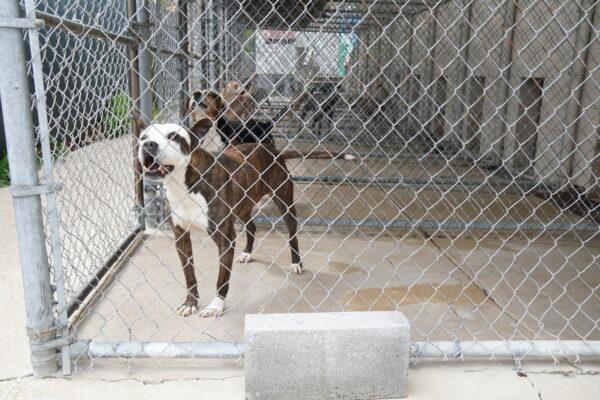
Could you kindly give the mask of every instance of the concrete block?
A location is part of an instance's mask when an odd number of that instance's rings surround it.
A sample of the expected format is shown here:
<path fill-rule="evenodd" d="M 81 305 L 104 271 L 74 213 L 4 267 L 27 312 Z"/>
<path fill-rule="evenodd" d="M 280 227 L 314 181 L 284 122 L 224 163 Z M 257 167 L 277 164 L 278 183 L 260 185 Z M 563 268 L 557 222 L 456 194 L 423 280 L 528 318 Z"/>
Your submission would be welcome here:
<path fill-rule="evenodd" d="M 342 313 L 278 314 L 259 314 L 247 315 L 245 321 L 245 374 L 246 398 L 250 400 L 371 399 L 400 398 L 407 396 L 407 389 L 410 334 L 409 322 L 401 312 L 346 312 Z"/>

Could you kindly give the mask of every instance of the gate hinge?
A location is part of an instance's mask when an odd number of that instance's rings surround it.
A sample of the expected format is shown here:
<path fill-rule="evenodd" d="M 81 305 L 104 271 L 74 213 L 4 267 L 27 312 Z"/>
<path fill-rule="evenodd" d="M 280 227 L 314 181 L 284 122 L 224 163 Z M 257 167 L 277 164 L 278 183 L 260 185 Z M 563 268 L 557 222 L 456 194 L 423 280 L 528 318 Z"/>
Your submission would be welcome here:
<path fill-rule="evenodd" d="M 28 18 L 6 17 L 0 17 L 0 28 L 10 28 L 33 29 L 39 29 L 45 27 L 45 23 L 42 19 Z"/>
<path fill-rule="evenodd" d="M 35 330 L 31 328 L 27 328 L 27 335 L 31 342 L 36 343 L 34 344 L 48 342 L 55 339 L 46 340 L 55 337 L 57 330 L 56 326 L 51 328 L 40 330 Z"/>
<path fill-rule="evenodd" d="M 63 183 L 58 182 L 51 183 L 33 186 L 19 185 L 11 185 L 11 192 L 13 197 L 24 197 L 33 196 L 55 192 L 60 191 L 63 187 Z"/>
<path fill-rule="evenodd" d="M 75 342 L 75 336 L 71 334 L 63 337 L 58 338 L 39 344 L 32 343 L 30 346 L 32 349 L 39 350 L 48 350 L 56 348 L 60 348 L 64 346 L 69 345 Z"/>
<path fill-rule="evenodd" d="M 63 336 L 57 337 L 47 340 L 48 339 L 55 336 L 59 330 L 56 326 L 45 330 L 35 330 L 28 328 L 27 330 L 27 334 L 30 340 L 30 348 L 33 350 L 47 350 L 55 348 L 59 348 L 73 343 L 75 340 L 75 336 L 71 334 L 66 334 Z"/>

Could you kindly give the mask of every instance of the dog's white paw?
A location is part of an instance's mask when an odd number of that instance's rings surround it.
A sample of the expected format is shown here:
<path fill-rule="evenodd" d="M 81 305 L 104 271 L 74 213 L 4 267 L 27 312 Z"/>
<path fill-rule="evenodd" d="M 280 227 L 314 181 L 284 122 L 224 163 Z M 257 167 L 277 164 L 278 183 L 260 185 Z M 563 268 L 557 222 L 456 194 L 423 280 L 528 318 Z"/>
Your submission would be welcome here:
<path fill-rule="evenodd" d="M 251 261 L 251 254 L 249 253 L 243 252 L 238 256 L 237 261 L 239 263 L 247 263 Z"/>
<path fill-rule="evenodd" d="M 177 315 L 185 317 L 189 316 L 197 312 L 198 309 L 196 305 L 192 305 L 185 303 L 183 303 L 176 311 Z"/>
<path fill-rule="evenodd" d="M 297 263 L 292 263 L 294 264 L 291 264 L 290 272 L 294 274 L 300 274 L 303 272 L 303 268 L 301 264 Z"/>
<path fill-rule="evenodd" d="M 204 318 L 213 317 L 211 316 L 219 317 L 223 313 L 225 302 L 221 297 L 216 296 L 211 302 L 210 304 L 203 308 L 200 312 L 200 316 Z"/>

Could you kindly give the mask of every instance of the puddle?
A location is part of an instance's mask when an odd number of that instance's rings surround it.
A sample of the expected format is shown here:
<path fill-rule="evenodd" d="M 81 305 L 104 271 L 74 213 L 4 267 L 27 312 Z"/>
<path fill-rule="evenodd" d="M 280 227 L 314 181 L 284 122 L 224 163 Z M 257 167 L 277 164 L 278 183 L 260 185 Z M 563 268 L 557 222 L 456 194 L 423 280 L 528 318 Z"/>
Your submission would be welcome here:
<path fill-rule="evenodd" d="M 449 304 L 482 304 L 487 298 L 484 292 L 480 289 L 473 285 L 466 286 L 461 284 L 447 285 L 416 284 L 409 287 L 367 288 L 345 294 L 342 302 L 346 304 L 345 309 L 352 311 L 359 311 L 374 310 L 378 311 L 395 310 L 398 305 L 424 304 L 428 303 Z"/>

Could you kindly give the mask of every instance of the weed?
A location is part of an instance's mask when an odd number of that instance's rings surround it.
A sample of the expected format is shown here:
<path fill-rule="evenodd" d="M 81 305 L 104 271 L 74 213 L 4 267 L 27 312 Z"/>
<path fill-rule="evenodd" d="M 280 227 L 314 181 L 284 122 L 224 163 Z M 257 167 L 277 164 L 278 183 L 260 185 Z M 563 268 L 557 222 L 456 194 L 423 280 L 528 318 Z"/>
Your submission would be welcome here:
<path fill-rule="evenodd" d="M 4 154 L 0 160 L 0 187 L 9 186 L 10 184 L 10 178 L 9 171 L 8 158 L 6 154 Z"/>

